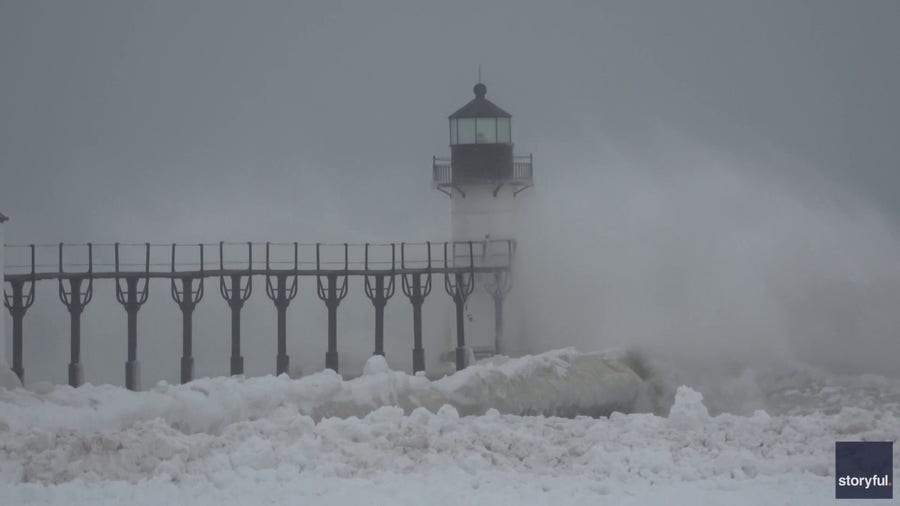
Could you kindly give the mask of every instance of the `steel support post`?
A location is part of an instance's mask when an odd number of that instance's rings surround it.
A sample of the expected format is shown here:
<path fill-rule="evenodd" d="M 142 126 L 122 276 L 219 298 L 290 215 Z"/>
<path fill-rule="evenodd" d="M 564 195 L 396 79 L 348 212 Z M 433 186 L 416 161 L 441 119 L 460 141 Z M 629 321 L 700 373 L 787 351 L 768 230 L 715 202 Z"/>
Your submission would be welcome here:
<path fill-rule="evenodd" d="M 27 310 L 33 301 L 33 281 L 29 281 L 30 287 L 29 293 L 26 297 L 25 288 L 26 280 L 11 280 L 10 283 L 12 290 L 11 296 L 5 293 L 4 304 L 9 311 L 12 318 L 13 328 L 13 360 L 12 369 L 18 377 L 20 381 L 24 383 L 23 352 L 23 321 Z"/>
<path fill-rule="evenodd" d="M 241 310 L 245 301 L 240 295 L 240 290 L 234 288 L 241 286 L 241 275 L 231 275 L 231 297 L 229 301 L 229 305 L 231 312 L 231 344 L 230 375 L 240 375 L 244 373 L 244 361 L 241 352 Z"/>
<path fill-rule="evenodd" d="M 475 275 L 470 271 L 459 271 L 452 274 L 452 279 L 450 273 L 445 274 L 445 290 L 453 299 L 455 306 L 457 346 L 455 352 L 456 366 L 457 370 L 461 370 L 465 368 L 467 363 L 467 357 L 465 335 L 465 320 L 464 316 L 465 306 L 467 299 L 474 289 L 474 285 Z"/>
<path fill-rule="evenodd" d="M 252 293 L 252 270 L 253 266 L 252 253 L 252 243 L 247 242 L 247 255 L 248 261 L 246 274 L 233 274 L 229 276 L 231 285 L 229 287 L 225 276 L 220 276 L 220 293 L 227 302 L 231 311 L 231 346 L 230 375 L 240 375 L 244 373 L 244 361 L 241 355 L 241 309 Z M 219 249 L 220 269 L 225 270 L 224 249 L 224 242 L 219 242 Z M 246 285 L 242 285 L 242 279 L 245 275 L 247 279 Z"/>
<path fill-rule="evenodd" d="M 326 368 L 339 372 L 339 358 L 337 348 L 337 310 L 340 300 L 337 296 L 337 277 L 334 273 L 327 276 L 327 299 L 325 301 L 328 313 L 328 348 L 326 354 Z"/>
<path fill-rule="evenodd" d="M 467 360 L 466 353 L 464 312 L 467 299 L 473 292 L 475 283 L 473 248 L 472 242 L 470 241 L 464 244 L 467 245 L 469 262 L 466 270 L 458 270 L 452 273 L 448 272 L 444 274 L 444 284 L 446 293 L 451 296 L 455 304 L 457 345 L 455 352 L 456 370 L 463 370 L 466 366 Z M 448 264 L 448 244 L 444 243 L 444 262 L 446 268 Z M 456 251 L 457 244 L 455 242 L 453 246 L 454 262 L 455 266 L 459 267 Z"/>
<path fill-rule="evenodd" d="M 413 309 L 413 338 L 414 342 L 413 353 L 413 369 L 414 373 L 425 370 L 425 359 L 422 335 L 422 307 L 426 296 L 430 294 L 432 285 L 431 266 L 431 242 L 426 243 L 427 251 L 427 268 L 425 272 L 408 274 L 403 274 L 401 278 L 403 292 L 411 302 Z M 406 269 L 405 254 L 406 244 L 401 244 L 401 267 Z M 424 284 L 422 276 L 426 276 Z"/>
<path fill-rule="evenodd" d="M 456 328 L 457 346 L 455 351 L 456 369 L 461 370 L 466 367 L 466 352 L 464 316 L 465 299 L 455 296 L 454 300 L 456 312 Z M 456 273 L 457 283 L 459 283 L 461 274 Z"/>
<path fill-rule="evenodd" d="M 192 317 L 194 308 L 192 304 L 190 306 L 182 307 L 182 355 L 180 363 L 180 380 L 182 384 L 192 381 L 194 376 L 194 360 L 192 354 L 192 327 Z M 191 278 L 182 278 L 184 293 L 191 293 L 192 287 L 192 282 Z"/>
<path fill-rule="evenodd" d="M 192 381 L 194 376 L 194 361 L 192 353 L 193 344 L 192 333 L 192 316 L 196 306 L 203 297 L 204 289 L 203 278 L 198 278 L 199 285 L 195 288 L 193 277 L 183 277 L 179 280 L 174 278 L 171 281 L 171 296 L 182 312 L 182 355 L 180 363 L 180 379 L 182 384 Z M 177 287 L 180 280 L 181 288 Z M 173 262 L 173 273 L 174 271 L 174 260 Z"/>
<path fill-rule="evenodd" d="M 500 354 L 500 344 L 503 333 L 503 295 L 492 294 L 494 308 L 495 328 L 495 352 Z"/>
<path fill-rule="evenodd" d="M 425 371 L 425 357 L 422 336 L 422 301 L 412 302 L 413 308 L 413 327 L 414 337 L 413 360 L 413 372 Z"/>
<path fill-rule="evenodd" d="M 404 293 L 410 301 L 413 309 L 413 338 L 414 342 L 413 353 L 413 372 L 425 371 L 425 360 L 422 336 L 422 307 L 426 296 L 430 293 L 431 285 L 431 274 L 414 273 L 409 275 L 403 275 L 402 282 L 402 286 Z M 424 284 L 422 281 L 422 276 L 429 276 Z"/>
<path fill-rule="evenodd" d="M 375 347 L 374 354 L 384 356 L 384 312 L 387 301 L 393 296 L 395 289 L 395 282 L 393 274 L 377 274 L 372 276 L 374 279 L 374 285 L 370 280 L 368 274 L 365 279 L 365 291 L 367 296 L 372 302 L 375 312 Z"/>
<path fill-rule="evenodd" d="M 375 347 L 374 354 L 384 356 L 384 312 L 387 301 L 395 294 L 395 282 L 396 252 L 395 245 L 391 243 L 391 267 L 389 271 L 369 274 L 369 253 L 370 243 L 365 245 L 364 267 L 367 272 L 364 278 L 365 293 L 372 303 L 375 311 Z M 371 279 L 374 278 L 374 287 Z"/>
<path fill-rule="evenodd" d="M 81 278 L 73 278 L 69 280 L 70 284 L 70 293 L 71 301 L 68 308 L 70 315 L 70 362 L 68 366 L 68 376 L 69 384 L 74 387 L 80 386 L 83 382 L 83 367 L 80 360 L 81 342 L 81 317 L 85 303 L 81 296 Z"/>
<path fill-rule="evenodd" d="M 130 390 L 140 390 L 140 364 L 137 358 L 137 314 L 142 305 L 147 301 L 149 290 L 150 264 L 150 244 L 145 242 L 145 272 L 141 274 L 120 275 L 119 244 L 115 243 L 116 298 L 126 311 L 127 317 L 127 345 L 126 378 L 126 388 Z M 123 277 L 125 281 L 125 289 L 123 290 L 120 282 Z M 143 278 L 143 285 L 139 284 Z"/>
<path fill-rule="evenodd" d="M 287 296 L 287 284 L 286 275 L 279 275 L 277 278 L 277 290 L 275 303 L 277 316 L 277 344 L 276 367 L 276 375 L 287 374 L 289 370 L 290 357 L 287 353 L 286 344 L 287 333 L 286 326 L 286 313 L 289 303 Z"/>
<path fill-rule="evenodd" d="M 269 299 L 273 301 L 276 309 L 277 323 L 276 329 L 277 335 L 276 375 L 288 374 L 290 367 L 290 358 L 287 352 L 287 323 L 286 314 L 290 303 L 298 294 L 298 279 L 297 272 L 299 259 L 298 250 L 298 243 L 294 242 L 293 247 L 293 270 L 289 272 L 271 270 L 270 253 L 271 243 L 266 243 L 266 293 Z M 288 275 L 293 279 L 288 284 Z M 275 283 L 271 282 L 275 278 Z"/>
<path fill-rule="evenodd" d="M 348 292 L 348 278 L 347 273 L 349 262 L 348 244 L 343 244 L 344 268 L 343 272 L 329 272 L 324 275 L 327 283 L 323 284 L 321 274 L 317 276 L 317 294 L 320 300 L 324 301 L 328 312 L 328 348 L 326 354 L 326 368 L 339 372 L 339 360 L 337 348 L 337 309 L 340 303 L 346 296 Z M 321 244 L 316 244 L 316 269 L 321 273 L 321 255 L 320 250 Z"/>
<path fill-rule="evenodd" d="M 126 280 L 126 297 L 125 307 L 127 315 L 127 350 L 126 373 L 126 388 L 130 390 L 138 390 L 140 378 L 140 364 L 137 358 L 137 315 L 140 305 L 138 302 L 138 285 L 139 279 L 136 277 L 128 277 Z"/>
<path fill-rule="evenodd" d="M 30 245 L 31 273 L 30 279 L 9 279 L 13 293 L 9 294 L 4 290 L 3 304 L 9 311 L 12 318 L 13 328 L 13 351 L 12 370 L 17 376 L 20 382 L 24 384 L 23 347 L 23 327 L 24 317 L 27 311 L 32 305 L 34 301 L 35 287 L 35 245 Z M 2 251 L 0 251 L 0 268 L 3 268 L 2 257 Z M 0 350 L 0 358 L 5 354 L 5 350 Z M 0 238 L 0 248 L 4 247 Z M 4 275 L 0 271 L 0 281 Z"/>
<path fill-rule="evenodd" d="M 86 289 L 82 289 L 82 283 L 85 278 L 79 277 L 73 277 L 68 279 L 70 290 L 66 291 L 63 278 L 59 280 L 59 293 L 60 299 L 66 306 L 70 316 L 70 361 L 68 365 L 68 381 L 70 386 L 77 387 L 83 383 L 83 367 L 80 359 L 81 351 L 81 318 L 84 308 L 92 298 L 92 278 L 87 278 L 88 285 Z"/>
<path fill-rule="evenodd" d="M 193 343 L 192 328 L 193 330 L 192 315 L 197 305 L 204 295 L 204 244 L 199 244 L 200 275 L 196 278 L 199 282 L 195 289 L 194 277 L 188 276 L 176 278 L 176 250 L 177 244 L 171 244 L 171 272 L 173 276 L 170 281 L 170 293 L 173 300 L 179 307 L 182 312 L 182 356 L 180 362 L 180 380 L 182 384 L 192 381 L 194 377 L 194 361 L 192 353 Z M 179 280 L 181 285 L 179 290 Z"/>
<path fill-rule="evenodd" d="M 504 315 L 503 311 L 504 299 L 511 289 L 511 271 L 498 271 L 493 274 L 493 280 L 486 287 L 493 300 L 495 325 L 494 345 L 495 353 L 500 354 L 504 352 L 501 347 L 504 330 Z M 511 240 L 508 244 L 509 257 L 511 260 L 514 249 Z"/>
<path fill-rule="evenodd" d="M 384 356 L 384 311 L 387 300 L 384 296 L 384 276 L 376 276 L 375 288 L 377 295 L 372 300 L 375 311 L 375 347 L 374 354 Z"/>

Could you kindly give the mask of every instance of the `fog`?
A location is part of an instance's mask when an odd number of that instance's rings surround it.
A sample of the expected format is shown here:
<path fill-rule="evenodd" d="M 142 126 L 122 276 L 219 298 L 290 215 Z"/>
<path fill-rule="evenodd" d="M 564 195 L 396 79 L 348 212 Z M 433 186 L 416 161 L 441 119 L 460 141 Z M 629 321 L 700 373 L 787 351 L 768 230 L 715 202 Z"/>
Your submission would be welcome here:
<path fill-rule="evenodd" d="M 738 364 L 754 366 L 791 359 L 825 366 L 834 371 L 896 374 L 897 330 L 900 320 L 895 304 L 900 300 L 900 238 L 891 220 L 870 203 L 828 181 L 817 168 L 782 155 L 778 164 L 739 157 L 692 141 L 660 127 L 640 146 L 611 143 L 599 136 L 594 152 L 585 153 L 599 165 L 584 160 L 563 178 L 542 178 L 529 203 L 527 217 L 531 225 L 520 239 L 522 269 L 519 298 L 527 309 L 530 346 L 542 349 L 571 345 L 584 349 L 637 348 L 679 364 L 688 372 Z"/>
<path fill-rule="evenodd" d="M 534 153 L 536 186 L 521 194 L 521 234 L 509 329 L 518 354 L 574 345 L 583 350 L 640 347 L 693 371 L 789 358 L 843 371 L 896 375 L 900 294 L 898 165 L 900 58 L 897 2 L 618 2 L 456 2 L 443 4 L 340 2 L 159 2 L 141 5 L 94 1 L 70 3 L 0 2 L 0 210 L 11 217 L 4 232 L 7 243 L 286 241 L 365 242 L 445 240 L 449 237 L 449 201 L 430 187 L 430 156 L 448 154 L 446 116 L 469 100 L 480 63 L 490 99 L 511 113 L 517 153 Z M 25 365 L 27 380 L 65 382 L 69 318 L 51 282 L 43 282 L 25 321 Z M 115 302 L 112 282 L 99 282 L 82 327 L 86 381 L 123 383 L 126 313 Z M 139 349 L 144 385 L 178 378 L 180 315 L 163 281 L 153 281 L 148 305 L 139 312 Z M 289 312 L 289 354 L 296 369 L 307 372 L 324 367 L 325 309 L 307 279 Z M 194 318 L 197 375 L 227 373 L 229 315 L 213 279 Z M 244 352 L 248 374 L 265 374 L 275 369 L 274 309 L 259 281 L 244 312 Z M 341 367 L 357 371 L 372 350 L 372 305 L 363 297 L 360 279 L 351 281 L 350 297 L 339 309 Z M 392 367 L 411 367 L 411 310 L 400 293 L 387 305 L 386 346 Z M 426 348 L 432 365 L 447 346 L 450 301 L 437 282 L 426 304 Z"/>

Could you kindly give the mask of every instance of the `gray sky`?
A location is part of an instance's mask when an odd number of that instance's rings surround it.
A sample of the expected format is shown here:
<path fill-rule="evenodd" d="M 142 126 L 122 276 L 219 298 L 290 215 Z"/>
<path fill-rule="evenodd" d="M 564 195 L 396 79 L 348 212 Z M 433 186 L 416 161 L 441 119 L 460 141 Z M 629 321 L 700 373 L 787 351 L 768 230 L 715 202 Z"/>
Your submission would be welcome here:
<path fill-rule="evenodd" d="M 536 151 L 543 177 L 565 170 L 566 159 L 549 159 L 540 146 L 563 146 L 577 156 L 589 150 L 598 134 L 638 145 L 658 123 L 705 144 L 764 160 L 783 152 L 806 162 L 900 218 L 900 156 L 895 145 L 900 136 L 900 3 L 895 1 L 609 2 L 395 2 L 304 1 L 236 2 L 1 1 L 0 6 L 0 208 L 14 218 L 6 236 L 14 242 L 103 239 L 194 239 L 202 222 L 238 222 L 273 199 L 272 214 L 292 214 L 292 219 L 267 217 L 274 231 L 292 222 L 305 237 L 324 235 L 312 219 L 296 218 L 313 205 L 368 230 L 367 216 L 380 223 L 396 218 L 407 222 L 396 235 L 407 237 L 429 227 L 428 217 L 443 214 L 445 202 L 428 188 L 430 155 L 447 152 L 446 115 L 469 100 L 479 62 L 492 99 L 514 114 L 514 138 L 523 151 Z M 365 212 L 354 218 L 340 200 L 350 191 Z M 252 228 L 232 232 L 240 238 L 255 235 Z M 328 187 L 334 196 L 304 190 Z M 427 212 L 411 215 L 406 210 L 422 206 Z"/>
<path fill-rule="evenodd" d="M 749 355 L 761 348 L 847 369 L 897 373 L 900 284 L 900 150 L 900 1 L 691 1 L 543 2 L 158 1 L 154 2 L 0 0 L 0 210 L 12 217 L 5 231 L 8 242 L 288 240 L 315 241 L 441 240 L 449 235 L 449 201 L 430 188 L 431 156 L 449 154 L 446 116 L 468 101 L 481 63 L 489 98 L 512 113 L 516 151 L 535 154 L 537 186 L 524 195 L 522 256 L 528 263 L 518 293 L 539 332 L 556 340 L 533 342 L 537 349 L 575 344 L 587 349 L 618 345 L 680 346 L 688 354 Z M 56 348 L 61 356 L 44 373 L 64 376 L 66 315 L 49 288 L 41 294 L 47 319 L 35 308 L 25 362 Z M 121 346 L 122 309 L 111 323 L 94 306 L 85 333 Z M 165 297 L 150 297 L 160 310 L 142 312 L 142 326 L 161 315 L 170 348 L 179 342 L 174 307 Z M 260 298 L 257 333 L 272 347 L 270 303 Z M 176 361 L 161 343 L 157 347 L 167 378 L 177 377 Z M 227 317 L 220 299 L 208 309 L 223 336 Z M 247 367 L 260 373 L 271 369 L 270 349 Z M 305 286 L 308 312 L 324 313 Z M 121 349 L 115 349 L 115 371 L 100 379 L 119 378 Z M 369 341 L 367 323 L 359 323 L 359 339 Z M 320 368 L 321 350 L 306 356 Z M 110 286 L 104 286 L 105 303 L 112 307 Z M 86 351 L 86 360 L 105 361 Z"/>

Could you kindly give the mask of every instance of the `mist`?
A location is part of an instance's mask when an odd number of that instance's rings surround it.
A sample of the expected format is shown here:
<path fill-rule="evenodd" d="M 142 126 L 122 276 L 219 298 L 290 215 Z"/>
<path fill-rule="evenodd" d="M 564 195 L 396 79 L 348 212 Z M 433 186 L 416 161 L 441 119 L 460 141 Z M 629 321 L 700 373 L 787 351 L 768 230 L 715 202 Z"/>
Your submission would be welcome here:
<path fill-rule="evenodd" d="M 896 304 L 900 297 L 900 238 L 891 219 L 871 201 L 832 182 L 816 167 L 783 153 L 771 153 L 764 161 L 747 158 L 688 139 L 667 127 L 651 128 L 641 145 L 620 143 L 598 136 L 593 148 L 568 167 L 545 171 L 529 199 L 520 243 L 519 298 L 528 316 L 527 336 L 531 349 L 542 350 L 571 345 L 586 350 L 634 348 L 673 365 L 686 378 L 726 371 L 735 376 L 747 367 L 765 368 L 792 361 L 826 367 L 834 372 L 897 375 L 895 356 L 900 350 L 895 331 L 900 325 Z"/>
<path fill-rule="evenodd" d="M 228 241 L 340 242 L 441 241 L 449 238 L 449 201 L 431 188 L 430 157 L 447 155 L 447 115 L 470 99 L 480 63 L 490 99 L 511 112 L 516 153 L 534 153 L 536 186 L 522 193 L 518 259 L 505 344 L 516 354 L 570 346 L 584 350 L 639 349 L 687 374 L 795 361 L 839 371 L 896 375 L 900 256 L 897 139 L 900 135 L 898 3 L 821 1 L 731 3 L 697 2 L 570 2 L 551 7 L 542 2 L 457 2 L 429 7 L 410 2 L 270 2 L 258 7 L 239 2 L 124 4 L 120 2 L 5 2 L 0 5 L 0 211 L 12 218 L 4 227 L 7 244 L 110 242 L 190 243 Z M 42 282 L 25 321 L 25 381 L 66 381 L 68 316 L 52 282 Z M 95 299 L 83 314 L 85 380 L 122 384 L 125 358 L 125 312 L 115 301 L 113 284 L 97 282 Z M 181 317 L 164 281 L 155 280 L 137 322 L 144 387 L 158 380 L 177 381 Z M 302 280 L 299 296 L 288 311 L 288 350 L 296 375 L 324 368 L 325 310 L 310 280 Z M 228 361 L 228 313 L 211 279 L 194 319 L 197 375 L 225 375 Z M 258 281 L 242 317 L 247 374 L 270 374 L 275 368 L 275 311 Z M 342 369 L 358 371 L 372 350 L 372 308 L 353 279 L 349 297 L 339 308 L 339 347 Z M 409 302 L 398 294 L 386 306 L 386 352 L 392 368 L 411 367 L 411 315 Z M 448 348 L 450 300 L 437 284 L 425 304 L 426 352 L 432 366 Z"/>

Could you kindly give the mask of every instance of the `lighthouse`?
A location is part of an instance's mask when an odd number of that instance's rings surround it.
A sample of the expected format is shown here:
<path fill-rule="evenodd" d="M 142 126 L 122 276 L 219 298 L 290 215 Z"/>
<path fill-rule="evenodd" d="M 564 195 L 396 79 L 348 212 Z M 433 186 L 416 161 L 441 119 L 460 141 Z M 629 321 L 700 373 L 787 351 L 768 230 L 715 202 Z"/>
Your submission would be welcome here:
<path fill-rule="evenodd" d="M 514 154 L 511 115 L 486 98 L 488 88 L 480 82 L 473 87 L 475 97 L 449 116 L 450 157 L 433 157 L 433 187 L 451 198 L 452 260 L 455 265 L 490 265 L 493 259 L 512 254 L 508 249 L 516 237 L 518 216 L 517 209 L 523 191 L 533 186 L 533 159 L 531 155 L 519 156 Z M 467 300 L 463 320 L 467 346 L 477 359 L 503 351 L 502 300 L 497 300 L 498 280 L 493 275 L 476 275 L 474 290 Z M 456 340 L 451 340 L 450 347 L 456 346 Z"/>

